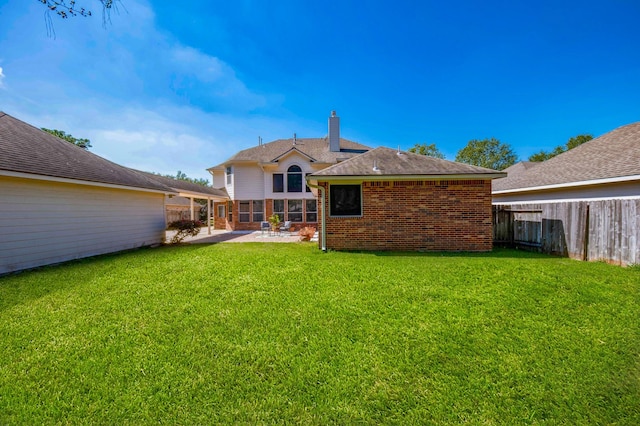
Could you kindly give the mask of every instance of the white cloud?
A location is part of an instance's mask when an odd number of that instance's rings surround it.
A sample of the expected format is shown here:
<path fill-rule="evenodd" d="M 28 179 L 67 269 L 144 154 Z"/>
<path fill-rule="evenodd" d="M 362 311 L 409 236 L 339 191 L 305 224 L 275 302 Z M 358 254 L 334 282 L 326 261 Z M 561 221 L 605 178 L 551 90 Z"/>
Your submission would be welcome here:
<path fill-rule="evenodd" d="M 36 126 L 63 130 L 77 137 L 90 138 L 92 145 L 91 152 L 128 167 L 166 174 L 175 174 L 178 169 L 193 177 L 210 179 L 207 168 L 222 162 L 239 150 L 255 145 L 259 135 L 268 141 L 296 132 L 300 135 L 317 133 L 278 115 L 277 108 L 265 108 L 272 116 L 261 115 L 255 111 L 279 96 L 269 95 L 269 99 L 252 91 L 237 75 L 232 66 L 220 58 L 186 45 L 156 26 L 152 10 L 143 2 L 127 3 L 128 13 L 113 18 L 114 25 L 105 31 L 94 23 L 90 31 L 86 31 L 89 19 L 57 23 L 57 40 L 39 39 L 32 34 L 27 41 L 18 32 L 6 39 L 4 45 L 16 47 L 10 51 L 3 51 L 2 61 L 6 69 L 11 63 L 11 85 L 0 92 L 0 104 L 5 112 Z M 4 76 L 0 67 L 0 88 Z M 41 16 L 37 13 L 29 19 L 36 20 Z"/>
<path fill-rule="evenodd" d="M 4 88 L 4 82 L 5 76 L 3 72 L 3 68 L 1 66 L 0 68 L 0 89 Z"/>

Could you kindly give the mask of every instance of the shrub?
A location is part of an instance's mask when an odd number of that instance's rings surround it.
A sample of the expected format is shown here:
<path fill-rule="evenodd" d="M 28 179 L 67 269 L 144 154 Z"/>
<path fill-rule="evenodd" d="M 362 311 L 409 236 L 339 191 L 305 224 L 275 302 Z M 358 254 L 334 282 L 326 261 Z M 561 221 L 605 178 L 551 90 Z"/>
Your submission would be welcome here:
<path fill-rule="evenodd" d="M 202 226 L 203 226 L 202 222 L 195 220 L 181 220 L 172 222 L 168 225 L 167 230 L 175 230 L 177 231 L 169 243 L 173 244 L 180 243 L 188 236 L 195 236 L 199 233 Z"/>

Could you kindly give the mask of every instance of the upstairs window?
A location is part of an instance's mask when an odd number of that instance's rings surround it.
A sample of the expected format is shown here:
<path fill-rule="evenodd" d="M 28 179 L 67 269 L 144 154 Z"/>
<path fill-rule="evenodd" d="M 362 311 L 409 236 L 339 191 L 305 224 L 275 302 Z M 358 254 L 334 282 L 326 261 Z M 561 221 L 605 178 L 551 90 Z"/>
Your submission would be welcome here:
<path fill-rule="evenodd" d="M 275 193 L 279 193 L 284 192 L 284 175 L 281 173 L 274 173 L 273 176 L 273 192 Z"/>
<path fill-rule="evenodd" d="M 287 192 L 302 192 L 302 184 L 303 178 L 302 170 L 298 165 L 293 165 L 288 168 L 287 173 Z"/>
<path fill-rule="evenodd" d="M 232 168 L 233 167 L 230 166 L 226 167 L 226 183 L 227 185 L 231 185 L 232 183 L 232 174 L 233 176 Z"/>

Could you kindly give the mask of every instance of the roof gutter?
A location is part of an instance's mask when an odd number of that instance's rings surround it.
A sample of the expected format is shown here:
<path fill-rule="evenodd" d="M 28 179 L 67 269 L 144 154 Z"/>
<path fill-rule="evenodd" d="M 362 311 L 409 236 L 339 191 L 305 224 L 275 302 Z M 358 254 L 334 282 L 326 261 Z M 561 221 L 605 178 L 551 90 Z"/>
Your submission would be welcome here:
<path fill-rule="evenodd" d="M 325 204 L 325 200 L 326 196 L 324 187 L 311 183 L 308 175 L 305 179 L 308 186 L 319 190 L 321 195 L 321 226 L 322 230 L 321 239 L 322 243 L 321 244 L 321 249 L 324 253 L 327 251 L 326 244 L 326 225 Z"/>
<path fill-rule="evenodd" d="M 0 170 L 0 176 L 5 176 L 10 177 L 27 179 L 72 184 L 109 188 L 155 193 L 170 195 L 178 195 L 178 192 L 171 188 L 165 190 L 131 186 L 127 185 L 107 183 L 103 182 L 83 180 L 51 176 L 20 172 L 15 172 L 4 170 Z"/>
<path fill-rule="evenodd" d="M 565 183 L 520 188 L 492 191 L 493 195 L 514 193 L 560 189 L 574 187 L 617 183 L 640 180 L 640 174 L 620 177 L 597 179 Z"/>
<path fill-rule="evenodd" d="M 317 181 L 329 182 L 336 181 L 378 181 L 383 180 L 404 181 L 427 180 L 445 180 L 478 179 L 489 179 L 502 178 L 508 175 L 505 173 L 488 173 L 486 174 L 454 174 L 432 175 L 356 175 L 338 175 L 334 176 L 316 175 L 308 176 Z"/>

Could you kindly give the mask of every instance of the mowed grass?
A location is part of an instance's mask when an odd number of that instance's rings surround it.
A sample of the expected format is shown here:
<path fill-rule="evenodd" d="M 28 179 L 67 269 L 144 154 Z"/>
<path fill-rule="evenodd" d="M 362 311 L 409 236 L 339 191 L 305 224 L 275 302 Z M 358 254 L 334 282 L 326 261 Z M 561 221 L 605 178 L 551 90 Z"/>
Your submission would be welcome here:
<path fill-rule="evenodd" d="M 640 424 L 640 269 L 581 262 L 503 249 L 490 254 L 422 254 L 320 253 L 314 244 L 250 244 L 166 247 L 95 258 L 0 278 L 0 424 L 216 424 L 220 423 L 387 424 Z"/>

